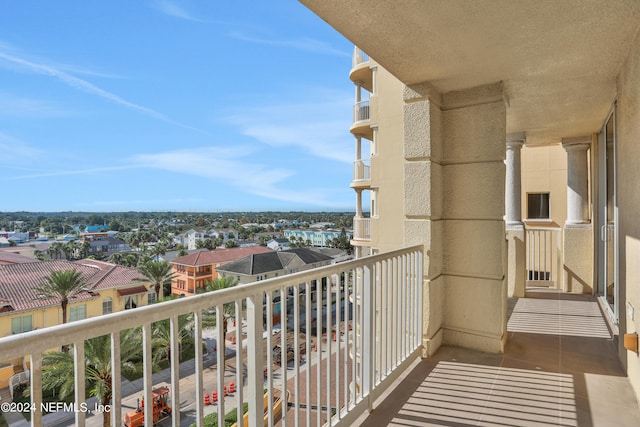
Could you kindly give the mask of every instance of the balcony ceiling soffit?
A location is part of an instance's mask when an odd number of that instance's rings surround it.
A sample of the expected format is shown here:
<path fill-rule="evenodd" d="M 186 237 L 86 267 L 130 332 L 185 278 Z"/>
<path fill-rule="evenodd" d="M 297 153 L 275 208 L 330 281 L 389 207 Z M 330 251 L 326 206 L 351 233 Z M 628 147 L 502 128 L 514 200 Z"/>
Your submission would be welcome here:
<path fill-rule="evenodd" d="M 627 55 L 640 26 L 640 2 L 636 0 L 541 0 L 533 2 L 503 0 L 481 1 L 451 0 L 405 0 L 401 4 L 380 0 L 300 0 L 407 85 L 428 81 L 443 93 L 500 81 L 504 82 L 509 101 L 507 123 L 507 132 L 527 131 L 527 143 L 559 142 L 560 138 L 598 131 L 615 95 L 615 79 Z"/>

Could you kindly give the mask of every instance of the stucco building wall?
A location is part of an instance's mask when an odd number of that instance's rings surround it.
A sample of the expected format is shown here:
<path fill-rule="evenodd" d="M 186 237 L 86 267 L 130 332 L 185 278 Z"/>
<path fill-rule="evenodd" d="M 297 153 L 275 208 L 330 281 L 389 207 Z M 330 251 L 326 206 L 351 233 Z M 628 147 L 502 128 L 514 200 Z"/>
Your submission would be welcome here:
<path fill-rule="evenodd" d="M 622 68 L 617 80 L 617 178 L 618 231 L 619 255 L 620 301 L 626 301 L 630 306 L 620 306 L 620 352 L 623 363 L 627 365 L 627 372 L 637 396 L 640 396 L 640 358 L 638 354 L 624 349 L 622 344 L 622 333 L 638 333 L 640 329 L 640 193 L 640 102 L 640 34 L 638 34 L 629 55 Z M 629 315 L 631 311 L 635 312 L 633 318 Z"/>

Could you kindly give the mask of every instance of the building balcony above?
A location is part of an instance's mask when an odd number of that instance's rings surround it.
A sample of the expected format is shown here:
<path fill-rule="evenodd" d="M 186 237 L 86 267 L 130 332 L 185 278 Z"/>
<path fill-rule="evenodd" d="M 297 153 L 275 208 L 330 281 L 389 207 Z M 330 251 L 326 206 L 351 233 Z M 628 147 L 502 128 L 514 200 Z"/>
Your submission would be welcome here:
<path fill-rule="evenodd" d="M 370 187 L 370 159 L 363 159 L 354 161 L 354 167 L 353 180 L 351 184 L 351 188 L 366 188 Z"/>
<path fill-rule="evenodd" d="M 350 132 L 355 135 L 359 135 L 367 139 L 372 140 L 373 138 L 373 131 L 371 127 L 371 115 L 370 100 L 364 100 L 359 102 L 354 105 L 353 114 L 353 123 L 350 128 Z"/>
<path fill-rule="evenodd" d="M 366 218 L 357 216 L 353 218 L 353 235 L 352 244 L 360 242 L 369 242 L 371 238 L 371 218 Z"/>
<path fill-rule="evenodd" d="M 352 63 L 352 68 L 350 71 L 350 79 L 355 83 L 359 83 L 364 88 L 370 92 L 373 92 L 373 73 L 370 67 L 371 63 L 369 56 L 357 47 L 354 48 Z"/>

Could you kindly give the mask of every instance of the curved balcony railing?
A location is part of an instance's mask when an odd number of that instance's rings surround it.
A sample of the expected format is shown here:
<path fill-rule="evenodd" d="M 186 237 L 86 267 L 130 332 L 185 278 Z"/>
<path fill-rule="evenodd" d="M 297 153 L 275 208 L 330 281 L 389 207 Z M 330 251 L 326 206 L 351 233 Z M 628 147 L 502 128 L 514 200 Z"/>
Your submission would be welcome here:
<path fill-rule="evenodd" d="M 371 218 L 353 217 L 353 232 L 354 230 L 353 239 L 356 240 L 370 240 L 371 236 Z"/>
<path fill-rule="evenodd" d="M 354 166 L 353 181 L 366 181 L 370 180 L 370 159 L 363 159 L 354 161 Z"/>
<path fill-rule="evenodd" d="M 370 100 L 364 100 L 359 102 L 354 105 L 353 116 L 353 122 L 355 123 L 360 121 L 369 120 L 370 118 Z"/>
<path fill-rule="evenodd" d="M 366 53 L 356 46 L 354 49 L 352 57 L 352 68 L 354 68 L 358 65 L 368 62 L 370 59 L 368 55 Z"/>

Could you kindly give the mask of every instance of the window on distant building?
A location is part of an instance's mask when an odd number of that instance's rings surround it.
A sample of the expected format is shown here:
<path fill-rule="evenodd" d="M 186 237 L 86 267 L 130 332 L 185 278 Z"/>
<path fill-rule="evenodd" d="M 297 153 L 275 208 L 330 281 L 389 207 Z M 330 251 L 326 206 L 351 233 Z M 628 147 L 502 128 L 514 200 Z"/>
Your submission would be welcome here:
<path fill-rule="evenodd" d="M 138 305 L 138 299 L 137 295 L 132 295 L 130 296 L 125 296 L 125 307 L 124 305 L 125 310 L 129 309 L 133 309 L 137 307 Z"/>
<path fill-rule="evenodd" d="M 550 213 L 549 207 L 550 195 L 549 193 L 527 193 L 527 219 L 549 219 L 550 217 L 549 213 Z"/>
<path fill-rule="evenodd" d="M 150 305 L 154 303 L 155 303 L 155 291 L 152 289 L 147 295 L 147 304 Z"/>
<path fill-rule="evenodd" d="M 19 333 L 31 331 L 33 328 L 32 315 L 23 316 L 12 318 L 11 324 L 12 328 L 12 333 L 15 334 L 19 334 Z"/>
<path fill-rule="evenodd" d="M 112 313 L 112 298 L 110 297 L 106 297 L 103 301 L 102 305 L 103 309 L 103 314 L 108 314 Z"/>
<path fill-rule="evenodd" d="M 82 305 L 78 305 L 71 307 L 70 306 L 69 315 L 69 321 L 73 322 L 79 320 L 86 319 L 86 304 L 80 304 Z"/>

